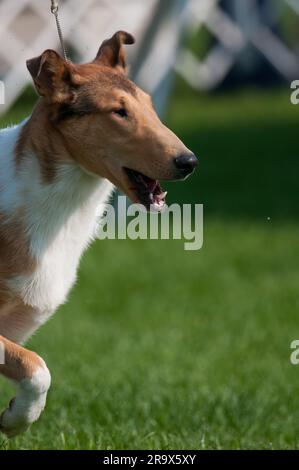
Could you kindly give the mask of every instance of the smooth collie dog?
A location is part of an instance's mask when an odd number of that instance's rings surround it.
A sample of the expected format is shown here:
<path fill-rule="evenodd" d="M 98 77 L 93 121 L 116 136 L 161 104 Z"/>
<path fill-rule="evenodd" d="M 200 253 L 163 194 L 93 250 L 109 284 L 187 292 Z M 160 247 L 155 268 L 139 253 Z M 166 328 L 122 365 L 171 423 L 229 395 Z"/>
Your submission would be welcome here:
<path fill-rule="evenodd" d="M 51 380 L 50 373 L 43 359 L 33 352 L 21 346 L 56 310 L 65 300 L 76 279 L 76 273 L 81 255 L 95 237 L 98 219 L 98 206 L 104 207 L 116 186 L 133 201 L 142 204 L 148 209 L 161 210 L 165 203 L 165 195 L 158 180 L 183 180 L 197 167 L 197 159 L 173 133 L 162 124 L 154 110 L 150 97 L 127 78 L 124 44 L 134 44 L 134 39 L 130 34 L 120 31 L 102 44 L 94 61 L 83 65 L 76 65 L 64 60 L 53 50 L 47 50 L 42 55 L 26 62 L 40 98 L 31 116 L 19 125 L 0 131 L 0 345 L 5 353 L 4 364 L 0 364 L 0 373 L 17 383 L 18 393 L 0 417 L 0 428 L 9 438 L 25 431 L 40 415 L 45 406 L 47 393 Z"/>

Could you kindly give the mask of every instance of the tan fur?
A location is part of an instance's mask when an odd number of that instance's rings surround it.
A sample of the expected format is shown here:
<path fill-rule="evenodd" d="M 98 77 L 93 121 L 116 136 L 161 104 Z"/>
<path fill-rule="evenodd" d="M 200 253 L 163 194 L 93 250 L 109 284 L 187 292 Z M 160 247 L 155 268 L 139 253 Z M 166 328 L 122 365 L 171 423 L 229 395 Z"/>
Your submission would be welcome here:
<path fill-rule="evenodd" d="M 49 110 L 41 100 L 35 108 L 31 118 L 24 126 L 20 135 L 15 151 L 17 167 L 18 169 L 26 155 L 30 157 L 30 152 L 33 152 L 38 157 L 39 161 L 42 179 L 46 183 L 51 183 L 56 176 L 57 168 L 60 164 L 70 159 L 65 149 L 65 145 L 62 137 L 59 131 L 53 126 L 49 114 Z"/>
<path fill-rule="evenodd" d="M 41 184 L 49 185 L 56 179 L 60 165 L 68 162 L 77 163 L 87 172 L 107 179 L 120 189 L 134 202 L 139 202 L 136 189 L 129 177 L 126 169 L 141 173 L 152 180 L 171 180 L 182 177 L 174 163 L 177 157 L 189 151 L 175 134 L 162 124 L 153 107 L 151 98 L 127 78 L 125 55 L 123 44 L 133 44 L 134 38 L 127 33 L 120 31 L 102 44 L 94 61 L 88 64 L 76 65 L 62 59 L 55 51 L 47 50 L 40 56 L 28 61 L 27 66 L 35 84 L 40 99 L 30 118 L 23 127 L 15 148 L 16 172 L 21 171 L 27 159 L 37 158 L 39 164 Z M 14 343 L 23 341 L 25 329 L 31 334 L 35 327 L 34 318 L 35 310 L 16 297 L 9 287 L 11 278 L 33 272 L 38 261 L 31 257 L 24 222 L 24 214 L 20 211 L 8 219 L 5 214 L 0 214 L 0 329 L 1 333 L 0 340 L 5 346 L 5 365 L 0 365 L 0 373 L 18 382 L 31 378 L 38 368 L 43 367 L 44 376 L 40 378 L 41 387 L 36 396 L 37 415 L 32 415 L 17 416 L 18 406 L 8 408 L 0 419 L 0 427 L 10 436 L 23 430 L 38 417 L 45 404 L 45 395 L 50 385 L 50 376 L 43 361 L 34 353 Z M 118 112 L 125 111 L 125 116 Z"/>
<path fill-rule="evenodd" d="M 36 312 L 35 308 L 25 304 L 22 300 L 16 297 L 12 299 L 11 295 L 5 299 L 1 298 L 3 302 L 0 309 L 0 328 L 1 334 L 10 340 L 19 344 L 24 342 L 27 337 L 29 337 L 36 328 L 36 324 L 35 320 Z M 24 330 L 28 334 L 24 337 Z"/>
<path fill-rule="evenodd" d="M 16 150 L 19 163 L 26 150 L 31 147 L 39 157 L 45 182 L 51 182 L 56 174 L 56 169 L 60 162 L 74 159 L 88 171 L 107 178 L 135 202 L 136 197 L 130 188 L 130 183 L 123 171 L 123 167 L 130 167 L 154 179 L 174 179 L 171 160 L 186 149 L 180 140 L 166 127 L 160 121 L 154 110 L 150 96 L 134 85 L 125 77 L 120 72 L 108 70 L 105 66 L 94 63 L 85 65 L 70 65 L 73 82 L 81 85 L 84 89 L 78 99 L 82 99 L 82 106 L 93 107 L 94 111 L 83 116 L 59 121 L 59 112 L 60 106 L 55 103 L 50 106 L 43 99 L 38 103 L 29 122 L 25 126 Z M 125 106 L 130 116 L 130 122 L 122 122 L 112 114 L 113 109 Z M 107 79 L 108 72 L 113 79 Z M 115 80 L 119 86 L 114 86 Z M 88 142 L 85 135 L 89 135 Z"/>
<path fill-rule="evenodd" d="M 38 367 L 43 367 L 43 362 L 37 354 L 14 343 L 10 341 L 6 338 L 0 335 L 0 341 L 4 344 L 5 348 L 5 365 L 0 365 L 0 373 L 9 378 L 18 382 L 25 378 L 31 378 L 33 374 Z"/>
<path fill-rule="evenodd" d="M 33 271 L 35 266 L 35 261 L 31 256 L 29 252 L 29 245 L 24 231 L 24 227 L 22 219 L 22 214 L 20 211 L 12 220 L 8 220 L 5 215 L 0 213 L 0 309 L 1 307 L 1 285 L 11 278 L 16 275 L 29 273 Z"/>

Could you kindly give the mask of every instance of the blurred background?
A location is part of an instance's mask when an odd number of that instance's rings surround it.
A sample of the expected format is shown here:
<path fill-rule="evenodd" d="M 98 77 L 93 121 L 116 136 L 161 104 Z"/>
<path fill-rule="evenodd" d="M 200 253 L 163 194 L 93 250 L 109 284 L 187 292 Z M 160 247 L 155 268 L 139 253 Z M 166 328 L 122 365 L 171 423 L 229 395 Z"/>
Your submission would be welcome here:
<path fill-rule="evenodd" d="M 180 241 L 97 241 L 84 257 L 77 283 L 70 300 L 30 342 L 30 347 L 43 356 L 52 372 L 53 384 L 46 412 L 30 433 L 10 443 L 3 442 L 3 448 L 113 449 L 144 448 L 166 449 L 261 448 L 299 448 L 299 413 L 298 408 L 299 367 L 290 365 L 290 342 L 299 338 L 298 149 L 299 106 L 290 104 L 290 82 L 299 78 L 299 0 L 126 0 L 67 0 L 59 2 L 61 22 L 71 60 L 81 62 L 93 59 L 101 42 L 121 28 L 136 35 L 137 45 L 128 48 L 131 78 L 153 95 L 157 109 L 166 122 L 200 158 L 199 172 L 184 183 L 168 184 L 169 202 L 204 203 L 204 246 L 200 252 L 184 252 Z M 5 104 L 0 105 L 2 127 L 17 122 L 29 114 L 36 99 L 25 64 L 26 60 L 49 48 L 60 50 L 54 18 L 50 13 L 50 0 L 1 0 L 0 5 L 0 77 L 5 83 Z M 1 406 L 11 394 L 6 383 L 1 381 Z"/>

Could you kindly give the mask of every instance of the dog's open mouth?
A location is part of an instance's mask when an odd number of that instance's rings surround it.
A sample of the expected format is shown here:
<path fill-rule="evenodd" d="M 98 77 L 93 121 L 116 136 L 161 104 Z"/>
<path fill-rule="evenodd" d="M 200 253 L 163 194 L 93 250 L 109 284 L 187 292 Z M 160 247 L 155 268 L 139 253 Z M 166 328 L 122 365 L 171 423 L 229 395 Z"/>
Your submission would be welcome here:
<path fill-rule="evenodd" d="M 130 180 L 133 185 L 130 189 L 134 191 L 140 203 L 144 205 L 147 210 L 159 211 L 163 210 L 166 204 L 166 198 L 167 192 L 164 192 L 160 185 L 159 181 L 150 178 L 136 171 L 130 169 L 124 168 Z"/>

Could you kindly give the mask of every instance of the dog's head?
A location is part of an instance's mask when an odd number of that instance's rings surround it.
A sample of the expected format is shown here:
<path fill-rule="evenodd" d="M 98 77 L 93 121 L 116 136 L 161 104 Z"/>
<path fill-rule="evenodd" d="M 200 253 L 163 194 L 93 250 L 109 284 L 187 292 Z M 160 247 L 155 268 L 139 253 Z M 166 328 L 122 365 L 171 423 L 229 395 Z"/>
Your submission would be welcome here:
<path fill-rule="evenodd" d="M 110 39 L 103 42 L 94 61 L 88 64 L 76 65 L 64 60 L 53 50 L 46 50 L 41 56 L 28 61 L 27 66 L 33 78 L 37 90 L 48 110 L 51 122 L 63 137 L 69 154 L 88 172 L 108 179 L 121 190 L 133 201 L 158 210 L 163 208 L 165 201 L 165 194 L 160 185 L 159 180 L 182 180 L 191 174 L 197 165 L 197 160 L 193 153 L 185 147 L 178 137 L 162 124 L 155 111 L 150 97 L 127 78 L 124 44 L 134 44 L 134 39 L 129 33 L 119 31 Z"/>

